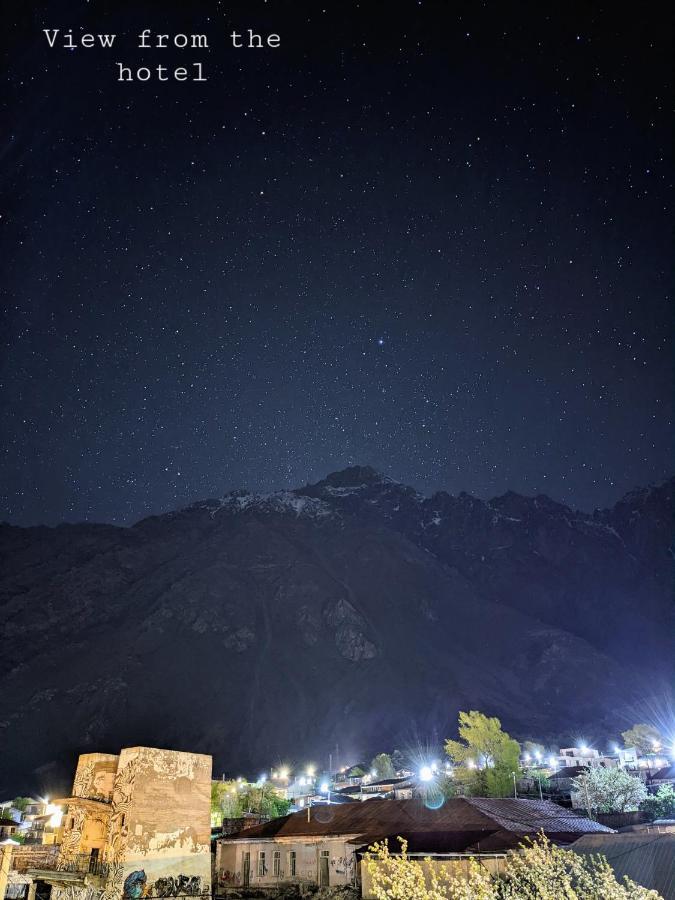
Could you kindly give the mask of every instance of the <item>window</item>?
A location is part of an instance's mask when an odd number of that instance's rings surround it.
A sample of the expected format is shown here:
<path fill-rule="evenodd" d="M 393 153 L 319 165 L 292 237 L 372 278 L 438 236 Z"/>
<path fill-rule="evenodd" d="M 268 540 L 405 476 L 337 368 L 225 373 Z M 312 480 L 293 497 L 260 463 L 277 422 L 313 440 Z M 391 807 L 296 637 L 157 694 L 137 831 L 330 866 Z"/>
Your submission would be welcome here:
<path fill-rule="evenodd" d="M 266 855 L 265 851 L 260 851 L 258 855 L 258 876 L 263 877 L 266 873 Z"/>
<path fill-rule="evenodd" d="M 273 874 L 275 877 L 279 877 L 281 873 L 281 851 L 273 851 Z"/>
<path fill-rule="evenodd" d="M 297 856 L 296 851 L 289 851 L 289 875 L 295 878 L 296 874 Z"/>

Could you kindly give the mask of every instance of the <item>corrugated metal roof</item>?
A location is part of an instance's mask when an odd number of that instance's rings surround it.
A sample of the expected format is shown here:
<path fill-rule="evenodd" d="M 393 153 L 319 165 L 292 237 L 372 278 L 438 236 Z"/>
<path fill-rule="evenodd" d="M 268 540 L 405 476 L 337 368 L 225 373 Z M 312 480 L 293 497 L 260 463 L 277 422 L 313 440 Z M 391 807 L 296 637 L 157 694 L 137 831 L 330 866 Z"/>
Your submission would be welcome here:
<path fill-rule="evenodd" d="M 675 900 L 675 834 L 646 834 L 637 832 L 605 835 L 595 834 L 585 835 L 573 843 L 572 849 L 576 852 L 587 854 L 601 853 L 607 859 L 620 881 L 626 875 L 642 886 L 658 891 L 665 900 Z"/>
<path fill-rule="evenodd" d="M 446 801 L 439 809 L 430 809 L 421 799 L 407 800 L 371 800 L 367 802 L 338 805 L 322 805 L 243 830 L 222 840 L 264 839 L 277 836 L 348 835 L 368 835 L 415 834 L 429 832 L 482 832 L 489 834 L 502 830 L 520 835 L 533 834 L 541 830 L 547 833 L 576 835 L 591 832 L 611 832 L 607 828 L 549 801 L 505 799 L 455 798 Z"/>

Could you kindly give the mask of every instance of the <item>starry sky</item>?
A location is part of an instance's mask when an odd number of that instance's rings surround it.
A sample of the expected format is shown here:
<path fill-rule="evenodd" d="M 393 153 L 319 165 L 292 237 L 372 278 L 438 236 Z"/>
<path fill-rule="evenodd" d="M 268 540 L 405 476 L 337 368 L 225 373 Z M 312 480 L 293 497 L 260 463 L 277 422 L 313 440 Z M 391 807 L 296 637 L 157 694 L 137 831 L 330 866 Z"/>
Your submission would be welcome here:
<path fill-rule="evenodd" d="M 369 464 L 425 492 L 441 489 L 490 497 L 508 490 L 542 492 L 584 510 L 611 504 L 630 488 L 672 475 L 671 209 L 670 67 L 666 5 L 544 4 L 405 0 L 388 4 L 339 0 L 247 0 L 243 2 L 13 2 L 5 7 L 10 69 L 2 102 L 11 123 L 3 148 L 1 241 L 5 271 L 2 312 L 0 518 L 20 525 L 84 520 L 125 523 L 239 487 L 265 491 L 301 485 L 350 464 Z M 116 64 L 190 66 L 202 61 L 207 82 L 117 82 Z M 48 47 L 44 28 L 118 35 L 115 49 Z M 137 49 L 137 34 L 145 27 L 153 34 L 207 33 L 209 49 Z M 248 29 L 281 35 L 279 49 L 233 49 L 228 34 Z"/>

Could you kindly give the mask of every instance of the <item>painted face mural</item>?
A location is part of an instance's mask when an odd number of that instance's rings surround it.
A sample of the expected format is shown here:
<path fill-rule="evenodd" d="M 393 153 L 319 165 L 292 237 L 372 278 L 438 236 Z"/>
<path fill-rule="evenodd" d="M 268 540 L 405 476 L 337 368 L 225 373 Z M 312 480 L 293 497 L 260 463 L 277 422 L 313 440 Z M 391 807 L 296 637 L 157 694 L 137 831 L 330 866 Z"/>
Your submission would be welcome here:
<path fill-rule="evenodd" d="M 144 887 L 146 882 L 146 875 L 144 870 L 137 870 L 130 873 L 124 881 L 123 896 L 126 900 L 138 900 L 142 896 Z"/>

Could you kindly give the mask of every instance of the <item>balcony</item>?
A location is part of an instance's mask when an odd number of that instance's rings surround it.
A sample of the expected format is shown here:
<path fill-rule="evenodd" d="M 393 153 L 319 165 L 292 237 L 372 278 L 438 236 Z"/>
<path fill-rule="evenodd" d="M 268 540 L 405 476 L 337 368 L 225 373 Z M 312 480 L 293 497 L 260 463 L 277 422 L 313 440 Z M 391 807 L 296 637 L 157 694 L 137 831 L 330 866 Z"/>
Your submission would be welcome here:
<path fill-rule="evenodd" d="M 98 884 L 108 877 L 109 869 L 109 864 L 102 861 L 96 857 L 88 854 L 79 854 L 64 860 L 59 860 L 55 865 L 48 868 L 28 868 L 27 873 L 33 877 L 54 884 Z"/>

